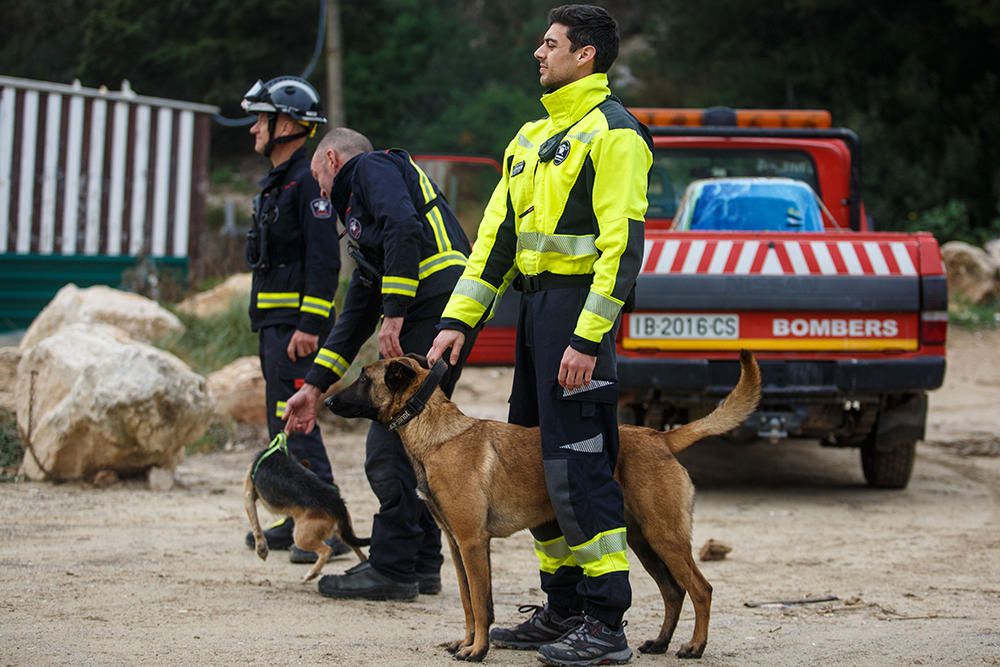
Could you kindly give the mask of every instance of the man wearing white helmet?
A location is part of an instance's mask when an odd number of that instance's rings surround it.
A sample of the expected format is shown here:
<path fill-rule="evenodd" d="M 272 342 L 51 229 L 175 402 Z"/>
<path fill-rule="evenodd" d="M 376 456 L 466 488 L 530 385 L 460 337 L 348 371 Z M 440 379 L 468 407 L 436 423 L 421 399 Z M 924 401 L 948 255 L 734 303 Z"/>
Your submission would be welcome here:
<path fill-rule="evenodd" d="M 340 267 L 339 244 L 334 212 L 310 172 L 310 163 L 303 144 L 326 121 L 316 89 L 303 78 L 283 76 L 265 82 L 257 81 L 243 97 L 242 108 L 258 117 L 251 129 L 255 152 L 270 159 L 272 169 L 260 183 L 262 190 L 254 199 L 254 222 L 248 235 L 247 262 L 253 274 L 249 313 L 253 330 L 259 334 L 259 355 L 266 386 L 266 411 L 271 439 L 282 431 L 286 400 L 300 388 L 318 350 L 320 340 L 325 340 L 335 320 L 333 305 Z M 318 425 L 310 431 L 288 437 L 289 452 L 321 479 L 332 484 L 334 479 Z M 265 531 L 270 549 L 289 549 L 292 562 L 313 562 L 316 554 L 296 549 L 292 541 L 293 520 L 287 518 Z M 349 551 L 345 545 L 334 543 L 334 554 Z M 247 545 L 253 547 L 252 535 L 247 534 Z"/>

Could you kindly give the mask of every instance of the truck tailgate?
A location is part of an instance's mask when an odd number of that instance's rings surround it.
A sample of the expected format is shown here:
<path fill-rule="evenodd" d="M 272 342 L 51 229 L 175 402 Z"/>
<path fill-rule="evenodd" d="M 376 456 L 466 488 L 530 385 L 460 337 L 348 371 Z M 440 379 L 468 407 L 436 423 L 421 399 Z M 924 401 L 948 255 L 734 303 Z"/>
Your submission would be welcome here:
<path fill-rule="evenodd" d="M 930 237 L 894 233 L 754 234 L 670 232 L 647 238 L 642 268 L 637 284 L 634 311 L 623 318 L 619 346 L 619 369 L 622 386 L 712 390 L 726 386 L 736 369 L 735 356 L 740 349 L 755 350 L 771 386 L 823 393 L 877 387 L 884 380 L 905 388 L 933 388 L 943 380 L 945 339 L 925 340 L 928 322 L 944 327 L 946 315 L 946 285 L 936 245 Z M 884 374 L 892 367 L 892 379 Z M 732 363 L 709 363 L 713 359 Z"/>

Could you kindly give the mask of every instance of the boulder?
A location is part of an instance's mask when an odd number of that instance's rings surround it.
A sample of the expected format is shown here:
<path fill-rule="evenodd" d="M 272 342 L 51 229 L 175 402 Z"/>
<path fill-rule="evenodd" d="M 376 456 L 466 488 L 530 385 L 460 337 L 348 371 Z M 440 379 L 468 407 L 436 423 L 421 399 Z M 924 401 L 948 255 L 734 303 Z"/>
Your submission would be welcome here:
<path fill-rule="evenodd" d="M 211 420 L 212 408 L 204 380 L 173 355 L 131 338 L 114 326 L 79 324 L 67 325 L 24 352 L 17 370 L 16 402 L 18 426 L 29 440 L 35 456 L 25 456 L 20 472 L 29 478 L 62 480 L 91 479 L 98 471 L 110 470 L 122 475 L 137 474 L 155 466 L 173 470 L 183 458 L 185 446 L 203 435 Z"/>
<path fill-rule="evenodd" d="M 981 304 L 1000 296 L 1000 284 L 997 279 L 998 265 L 983 249 L 961 241 L 951 241 L 944 244 L 941 249 L 943 259 L 946 266 L 949 293 L 952 298 L 959 296 L 970 303 Z"/>
<path fill-rule="evenodd" d="M 15 409 L 15 401 L 16 371 L 21 355 L 20 351 L 18 347 L 2 347 L 0 350 L 0 408 L 13 412 Z"/>
<path fill-rule="evenodd" d="M 223 368 L 208 375 L 206 379 L 207 389 L 213 400 L 217 414 L 230 417 L 237 422 L 255 424 L 266 424 L 265 403 L 265 383 L 261 370 L 259 358 L 255 356 L 248 356 L 237 359 Z"/>
<path fill-rule="evenodd" d="M 95 286 L 82 289 L 73 284 L 66 284 L 31 324 L 20 343 L 20 351 L 25 352 L 42 340 L 69 325 L 76 323 L 112 325 L 120 329 L 133 339 L 144 342 L 152 342 L 171 335 L 180 335 L 185 329 L 178 318 L 155 302 L 145 297 L 104 286 Z"/>
<path fill-rule="evenodd" d="M 984 244 L 984 249 L 991 259 L 1000 266 L 1000 238 L 994 238 Z"/>
<path fill-rule="evenodd" d="M 209 290 L 191 296 L 177 304 L 177 310 L 186 314 L 201 318 L 224 312 L 229 309 L 235 300 L 248 298 L 251 291 L 252 273 L 242 273 L 231 276 L 224 282 Z"/>

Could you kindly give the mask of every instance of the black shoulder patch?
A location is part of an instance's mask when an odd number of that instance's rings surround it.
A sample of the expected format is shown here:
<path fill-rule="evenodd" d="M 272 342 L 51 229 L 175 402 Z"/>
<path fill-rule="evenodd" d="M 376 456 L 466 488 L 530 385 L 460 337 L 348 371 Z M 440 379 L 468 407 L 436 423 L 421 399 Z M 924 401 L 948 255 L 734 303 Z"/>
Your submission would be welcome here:
<path fill-rule="evenodd" d="M 652 150 L 652 143 L 651 136 L 647 127 L 631 114 L 622 103 L 615 96 L 611 96 L 597 107 L 605 116 L 609 129 L 631 129 L 635 131 L 643 137 Z"/>

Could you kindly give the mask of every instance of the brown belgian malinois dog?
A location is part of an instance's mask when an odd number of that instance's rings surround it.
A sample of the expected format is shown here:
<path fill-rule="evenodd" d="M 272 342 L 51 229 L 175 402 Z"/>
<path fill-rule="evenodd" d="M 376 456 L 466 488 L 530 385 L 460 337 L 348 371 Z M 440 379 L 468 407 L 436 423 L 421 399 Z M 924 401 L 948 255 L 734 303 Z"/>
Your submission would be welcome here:
<path fill-rule="evenodd" d="M 327 400 L 327 407 L 340 416 L 370 418 L 397 429 L 415 470 L 418 485 L 450 545 L 465 614 L 466 637 L 446 646 L 458 659 L 481 661 L 489 649 L 488 631 L 493 619 L 489 540 L 545 524 L 555 518 L 544 480 L 539 429 L 467 417 L 435 387 L 446 367 L 441 360 L 429 371 L 423 358 L 414 356 L 380 361 L 366 366 L 356 382 Z M 620 427 L 620 447 L 614 476 L 623 488 L 628 544 L 658 585 L 665 604 L 665 616 L 658 636 L 638 647 L 644 653 L 665 653 L 677 623 L 685 593 L 691 597 L 696 617 L 692 640 L 681 647 L 677 657 L 699 658 L 707 643 L 712 588 L 697 568 L 691 550 L 693 487 L 686 470 L 673 456 L 704 437 L 720 435 L 741 424 L 755 409 L 760 397 L 760 370 L 752 354 L 742 351 L 739 383 L 721 404 L 708 416 L 667 432 L 630 425 Z"/>

